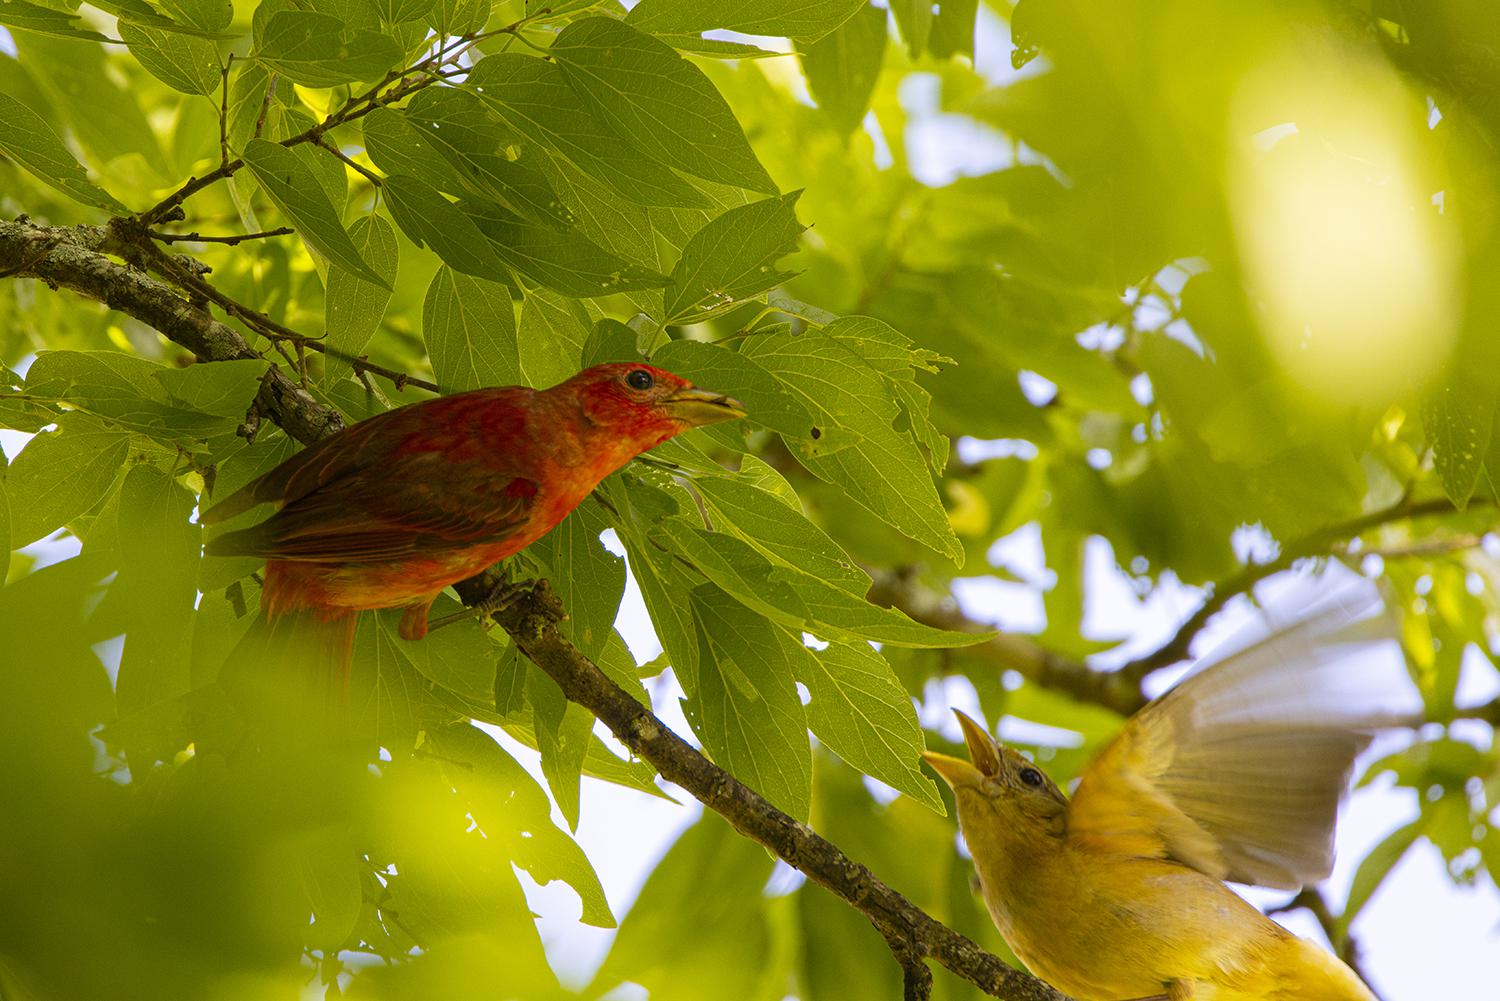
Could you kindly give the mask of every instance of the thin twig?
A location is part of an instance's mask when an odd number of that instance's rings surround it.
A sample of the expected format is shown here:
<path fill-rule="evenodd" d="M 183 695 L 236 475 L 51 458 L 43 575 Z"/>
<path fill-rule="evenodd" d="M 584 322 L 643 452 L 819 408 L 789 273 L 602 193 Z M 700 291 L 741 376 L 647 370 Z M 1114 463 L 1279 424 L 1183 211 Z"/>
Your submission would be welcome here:
<path fill-rule="evenodd" d="M 1438 556 L 1476 548 L 1483 544 L 1484 535 L 1469 533 L 1440 538 L 1422 540 L 1406 544 L 1352 550 L 1349 555 L 1353 558 L 1368 556 L 1377 556 L 1386 560 L 1419 557 Z"/>
<path fill-rule="evenodd" d="M 330 153 L 349 167 L 362 175 L 376 187 L 381 187 L 383 183 L 382 178 L 346 155 L 334 144 L 324 138 L 320 138 L 316 141 L 319 147 Z"/>
<path fill-rule="evenodd" d="M 229 75 L 234 57 L 232 52 L 221 67 L 221 105 L 219 111 L 219 141 L 221 153 L 221 167 L 229 162 L 229 153 L 227 131 L 228 99 L 229 89 Z"/>
<path fill-rule="evenodd" d="M 267 88 L 252 129 L 252 138 L 259 138 L 262 134 L 279 82 L 279 71 L 273 71 L 268 75 Z M 227 168 L 227 164 L 221 166 Z"/>
<path fill-rule="evenodd" d="M 1167 642 L 1157 649 L 1125 664 L 1116 673 L 1126 680 L 1137 683 L 1153 672 L 1189 657 L 1191 644 L 1201 630 L 1232 598 L 1248 592 L 1260 581 L 1289 568 L 1300 560 L 1332 554 L 1333 547 L 1372 529 L 1386 524 L 1456 511 L 1451 502 L 1444 498 L 1415 501 L 1405 497 L 1395 504 L 1323 528 L 1288 543 L 1277 557 L 1264 563 L 1250 565 L 1213 587 L 1212 592 Z M 1472 504 L 1479 507 L 1487 501 L 1476 497 Z"/>
<path fill-rule="evenodd" d="M 454 40 L 461 47 L 450 51 L 443 48 L 412 66 L 402 70 L 393 70 L 365 92 L 352 98 L 322 121 L 291 137 L 280 141 L 283 146 L 292 147 L 309 142 L 320 142 L 325 134 L 342 125 L 360 118 L 377 108 L 393 104 L 428 86 L 440 82 L 442 78 L 436 75 L 414 80 L 406 79 L 436 69 L 467 50 L 467 45 L 498 34 L 510 34 L 518 38 L 521 29 L 544 14 L 536 11 L 503 28 L 461 36 Z M 152 207 L 135 217 L 145 225 L 154 225 L 162 221 L 185 200 L 203 189 L 238 172 L 245 164 L 241 158 L 219 164 L 218 168 L 200 177 L 193 177 Z M 254 133 L 255 137 L 260 135 L 278 79 L 273 73 Z"/>
<path fill-rule="evenodd" d="M 214 319 L 204 307 L 183 299 L 180 291 L 144 272 L 113 260 L 105 254 L 116 234 L 105 227 L 47 227 L 28 223 L 0 221 L 0 272 L 10 271 L 18 277 L 39 279 L 53 289 L 66 288 L 134 318 L 190 351 L 200 361 L 210 361 L 260 358 L 236 330 Z M 256 399 L 257 408 L 298 440 L 308 444 L 343 428 L 344 424 L 337 412 L 319 402 L 269 362 L 268 371 Z"/>
<path fill-rule="evenodd" d="M 234 235 L 206 235 L 195 232 L 184 234 L 165 233 L 155 230 L 147 230 L 147 234 L 153 239 L 168 244 L 180 242 L 217 243 L 234 246 L 247 241 L 290 235 L 296 232 L 293 227 L 279 227 L 274 229 L 254 233 Z"/>

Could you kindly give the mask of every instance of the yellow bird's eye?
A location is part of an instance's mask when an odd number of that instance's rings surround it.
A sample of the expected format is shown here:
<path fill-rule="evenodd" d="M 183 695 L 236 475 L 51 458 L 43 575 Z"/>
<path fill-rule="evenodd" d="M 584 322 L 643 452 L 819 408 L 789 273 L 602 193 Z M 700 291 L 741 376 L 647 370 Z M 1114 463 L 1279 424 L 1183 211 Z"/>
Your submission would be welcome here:
<path fill-rule="evenodd" d="M 1022 783 L 1031 788 L 1041 788 L 1044 784 L 1044 778 L 1040 771 L 1032 767 L 1025 767 L 1019 773 L 1019 777 Z"/>

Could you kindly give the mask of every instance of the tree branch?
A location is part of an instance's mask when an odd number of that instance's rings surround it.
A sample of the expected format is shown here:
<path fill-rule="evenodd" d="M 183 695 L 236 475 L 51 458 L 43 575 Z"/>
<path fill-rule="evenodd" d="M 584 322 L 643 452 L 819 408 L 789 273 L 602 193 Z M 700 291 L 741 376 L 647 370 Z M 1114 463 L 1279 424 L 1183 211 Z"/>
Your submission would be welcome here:
<path fill-rule="evenodd" d="M 1265 563 L 1248 565 L 1239 572 L 1216 585 L 1200 607 L 1179 628 L 1172 638 L 1156 650 L 1125 664 L 1116 672 L 1129 681 L 1137 683 L 1155 671 L 1188 658 L 1192 641 L 1204 627 L 1232 598 L 1248 592 L 1260 581 L 1289 568 L 1300 560 L 1334 554 L 1337 546 L 1374 528 L 1391 523 L 1436 514 L 1452 513 L 1456 510 L 1447 498 L 1435 498 L 1419 501 L 1403 498 L 1397 503 L 1323 528 L 1287 543 L 1277 557 Z M 1473 502 L 1477 507 L 1485 503 L 1484 498 L 1475 498 Z"/>
<path fill-rule="evenodd" d="M 1456 512 L 1446 497 L 1414 501 L 1406 497 L 1400 502 L 1326 527 L 1287 543 L 1280 554 L 1267 562 L 1249 565 L 1210 588 L 1207 598 L 1162 646 L 1112 671 L 1094 669 L 1087 664 L 1058 655 L 1025 636 L 1003 634 L 988 642 L 965 650 L 964 655 L 988 659 L 1000 670 L 1014 670 L 1036 684 L 1129 716 L 1147 702 L 1140 683 L 1153 672 L 1186 659 L 1196 635 L 1235 597 L 1249 592 L 1258 582 L 1289 569 L 1302 560 L 1324 556 L 1359 556 L 1362 552 L 1347 552 L 1342 545 L 1369 530 L 1394 522 Z M 919 622 L 939 628 L 963 632 L 983 632 L 991 628 L 967 617 L 948 596 L 924 595 L 908 573 L 876 571 L 868 597 L 874 603 L 898 609 Z M 1437 555 L 1477 545 L 1480 536 L 1467 534 L 1443 540 L 1367 552 L 1394 557 Z M 1476 497 L 1470 504 L 1478 507 L 1490 502 Z"/>
<path fill-rule="evenodd" d="M 1067 997 L 1009 965 L 927 914 L 802 823 L 796 821 L 704 757 L 584 657 L 556 628 L 563 609 L 549 590 L 528 594 L 496 618 L 530 659 L 556 680 L 568 698 L 595 713 L 627 747 L 736 827 L 863 913 L 886 938 L 902 967 L 907 999 L 926 1001 L 932 980 L 923 958 L 930 957 L 994 997 L 1009 1001 L 1068 1001 Z M 206 362 L 261 357 L 235 331 L 158 279 L 104 256 L 114 238 L 107 227 L 45 227 L 24 220 L 0 223 L 0 274 L 39 279 L 53 288 L 67 288 L 142 321 Z M 270 362 L 255 408 L 305 444 L 339 431 L 344 425 L 337 412 L 319 402 Z M 458 585 L 465 596 L 488 593 L 489 585 L 478 578 Z"/>
<path fill-rule="evenodd" d="M 552 678 L 570 700 L 592 711 L 631 752 L 650 763 L 666 779 L 680 786 L 750 837 L 864 914 L 891 946 L 903 968 L 907 999 L 926 999 L 932 982 L 922 958 L 929 957 L 988 994 L 1006 1001 L 1066 1001 L 1066 997 L 1037 979 L 1010 966 L 924 912 L 804 824 L 787 815 L 694 749 L 582 654 L 556 629 L 564 610 L 549 588 L 539 586 L 493 616 L 525 655 Z M 458 585 L 467 604 L 489 592 L 489 585 L 478 578 Z"/>
<path fill-rule="evenodd" d="M 1127 716 L 1146 703 L 1138 682 L 1131 682 L 1114 672 L 1096 670 L 1085 663 L 1064 657 L 1021 635 L 1002 633 L 987 642 L 963 649 L 962 656 L 987 660 L 999 671 L 1014 670 L 1033 683 L 1067 694 L 1078 700 L 1099 705 Z M 898 572 L 882 572 L 872 571 L 873 583 L 866 597 L 874 604 L 898 609 L 916 621 L 937 628 L 961 632 L 988 632 L 992 628 L 967 617 L 950 598 L 919 590 L 909 575 Z"/>
<path fill-rule="evenodd" d="M 234 329 L 214 319 L 207 310 L 184 299 L 175 289 L 143 272 L 105 257 L 105 249 L 113 249 L 113 234 L 105 227 L 46 227 L 23 220 L 0 223 L 0 274 L 40 280 L 53 289 L 66 288 L 143 322 L 205 361 L 261 358 Z M 269 365 L 255 404 L 300 442 L 308 443 L 342 429 L 344 424 L 337 412 L 324 406 L 274 364 Z"/>
<path fill-rule="evenodd" d="M 399 391 L 409 385 L 437 393 L 441 389 L 432 381 L 401 372 L 329 349 L 322 342 L 275 323 L 263 314 L 242 305 L 222 293 L 178 262 L 189 259 L 165 255 L 151 243 L 143 230 L 138 231 L 128 221 L 116 220 L 114 226 L 70 228 L 39 225 L 23 218 L 13 223 L 0 222 L 0 277 L 40 278 L 52 288 L 65 287 L 130 314 L 205 360 L 261 357 L 234 329 L 213 319 L 200 302 L 205 299 L 269 337 L 290 340 L 345 361 L 356 370 L 389 379 Z M 150 267 L 173 284 L 152 279 L 145 271 L 122 265 L 104 256 L 107 252 Z M 311 437 L 294 436 L 305 443 L 321 436 L 309 424 L 307 432 Z M 168 317 L 183 309 L 191 310 L 169 326 Z M 294 415 L 311 413 L 304 404 L 294 408 Z M 120 303 L 133 303 L 132 309 L 117 304 L 105 295 L 117 297 Z M 145 235 L 138 242 L 130 232 L 139 232 Z M 281 387 L 272 385 L 268 392 L 281 392 Z M 290 378 L 275 368 L 279 379 Z M 179 289 L 190 297 L 184 301 Z"/>

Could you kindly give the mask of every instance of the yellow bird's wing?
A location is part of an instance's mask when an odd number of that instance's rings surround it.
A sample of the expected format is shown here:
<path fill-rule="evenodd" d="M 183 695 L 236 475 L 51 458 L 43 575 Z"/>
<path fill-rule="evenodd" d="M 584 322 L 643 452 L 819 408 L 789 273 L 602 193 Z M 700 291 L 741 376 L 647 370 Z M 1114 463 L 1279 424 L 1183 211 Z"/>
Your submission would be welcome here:
<path fill-rule="evenodd" d="M 1173 859 L 1219 879 L 1293 890 L 1328 875 L 1333 862 L 1333 831 L 1338 803 L 1347 787 L 1354 758 L 1378 729 L 1409 720 L 1410 712 L 1393 711 L 1389 703 L 1403 674 L 1393 627 L 1372 585 L 1353 595 L 1345 588 L 1315 604 L 1304 619 L 1204 666 L 1135 715 L 1084 772 L 1069 809 L 1069 836 L 1086 848 L 1107 853 Z"/>

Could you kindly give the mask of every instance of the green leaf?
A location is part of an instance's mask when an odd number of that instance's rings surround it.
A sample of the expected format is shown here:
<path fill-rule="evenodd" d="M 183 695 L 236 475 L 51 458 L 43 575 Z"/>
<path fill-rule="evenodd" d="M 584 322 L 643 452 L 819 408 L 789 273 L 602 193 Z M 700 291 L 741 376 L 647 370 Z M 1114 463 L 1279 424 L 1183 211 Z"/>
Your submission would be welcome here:
<path fill-rule="evenodd" d="M 639 204 L 690 207 L 707 207 L 708 199 L 669 167 L 646 158 L 597 119 L 571 87 L 560 68 L 549 62 L 516 54 L 503 53 L 482 58 L 470 73 L 465 85 L 507 124 L 542 145 L 550 154 L 607 185 L 619 196 Z"/>
<path fill-rule="evenodd" d="M 670 279 L 647 268 L 628 262 L 601 248 L 577 232 L 529 223 L 493 203 L 469 200 L 461 203 L 461 207 L 489 241 L 496 255 L 521 275 L 565 295 L 586 298 L 666 286 Z"/>
<path fill-rule="evenodd" d="M 643 0 L 627 14 L 626 22 L 641 30 L 656 34 L 697 33 L 713 29 L 726 29 L 749 34 L 787 37 L 800 40 L 815 40 L 835 30 L 867 5 L 867 0 L 795 0 L 789 3 L 784 0 Z"/>
<path fill-rule="evenodd" d="M 231 0 L 154 0 L 162 13 L 174 20 L 207 33 L 219 33 L 228 28 L 233 20 L 234 10 Z"/>
<path fill-rule="evenodd" d="M 358 219 L 350 228 L 349 234 L 358 254 L 384 282 L 383 286 L 368 282 L 338 265 L 330 265 L 325 300 L 325 343 L 328 348 L 353 357 L 360 356 L 380 326 L 396 282 L 399 259 L 399 249 L 396 234 L 390 223 L 377 214 Z M 346 373 L 349 369 L 349 363 L 331 353 L 325 356 L 325 371 L 330 375 Z"/>
<path fill-rule="evenodd" d="M 365 116 L 362 124 L 366 150 L 376 166 L 387 175 L 408 175 L 421 178 L 435 188 L 456 195 L 464 194 L 469 187 L 459 170 L 433 144 L 434 132 L 422 129 L 410 121 L 404 113 L 386 108 L 377 108 Z"/>
<path fill-rule="evenodd" d="M 658 537 L 711 580 L 749 606 L 786 626 L 827 637 L 868 639 L 897 646 L 932 648 L 969 646 L 992 638 L 990 634 L 967 634 L 934 629 L 911 620 L 898 611 L 880 607 L 799 570 L 776 565 L 740 539 L 720 533 L 712 533 L 677 522 L 672 532 Z"/>
<path fill-rule="evenodd" d="M 286 9 L 276 12 L 267 23 L 256 50 L 251 57 L 280 73 L 288 79 L 309 87 L 329 87 L 348 82 L 375 79 L 402 60 L 404 53 L 401 44 L 392 37 L 364 29 L 350 29 L 338 18 L 316 12 Z"/>
<path fill-rule="evenodd" d="M 656 33 L 657 38 L 678 51 L 704 57 L 729 60 L 755 59 L 781 56 L 783 53 L 742 42 L 705 38 L 696 34 L 666 34 Z"/>
<path fill-rule="evenodd" d="M 852 316 L 837 319 L 825 327 L 824 333 L 848 345 L 886 380 L 887 387 L 900 403 L 913 437 L 929 451 L 932 467 L 939 472 L 946 466 L 950 442 L 931 421 L 931 394 L 916 382 L 917 371 L 936 374 L 940 365 L 952 365 L 953 360 L 926 349 L 912 347 L 912 341 L 885 322 L 870 317 Z"/>
<path fill-rule="evenodd" d="M 468 803 L 456 787 L 475 769 L 461 769 L 424 755 L 383 765 L 385 788 L 378 800 L 382 848 L 400 869 L 382 878 L 381 907 L 400 919 L 400 927 L 417 929 L 424 944 L 423 955 L 377 971 L 393 980 L 360 974 L 374 996 L 392 998 L 428 998 L 449 996 L 453 984 L 481 984 L 503 969 L 506 996 L 518 998 L 556 997 L 560 991 L 546 963 L 536 926 L 504 845 L 504 830 L 493 836 L 475 825 Z"/>
<path fill-rule="evenodd" d="M 915 60 L 920 57 L 927 45 L 934 19 L 934 4 L 927 0 L 890 0 L 889 6 L 911 59 Z"/>
<path fill-rule="evenodd" d="M 578 21 L 563 30 L 550 48 L 568 82 L 589 103 L 596 116 L 648 157 L 707 180 L 773 194 L 778 188 L 757 159 L 731 109 L 704 73 L 667 45 L 622 22 L 598 16 Z"/>
<path fill-rule="evenodd" d="M 799 395 L 788 390 L 774 374 L 743 353 L 715 344 L 683 339 L 669 342 L 652 353 L 653 362 L 696 383 L 734 396 L 747 406 L 750 421 L 778 432 L 798 456 L 851 446 L 856 438 L 840 429 L 819 427 L 821 415 L 808 406 Z"/>
<path fill-rule="evenodd" d="M 435 5 L 435 0 L 372 0 L 372 5 L 384 24 L 394 25 L 405 22 L 424 19 L 431 13 Z"/>
<path fill-rule="evenodd" d="M 6 477 L 10 508 L 10 544 L 15 549 L 29 544 L 74 520 L 104 499 L 120 476 L 129 448 L 129 436 L 82 415 L 63 415 L 55 430 L 40 432 L 29 441 L 11 465 Z"/>
<path fill-rule="evenodd" d="M 494 705 L 497 712 L 501 717 L 512 717 L 525 713 L 529 719 L 529 705 L 526 698 L 525 686 L 528 664 L 521 656 L 518 650 L 512 645 L 505 650 L 497 666 L 493 685 Z"/>
<path fill-rule="evenodd" d="M 600 364 L 618 362 L 634 362 L 642 359 L 637 333 L 631 326 L 608 317 L 596 321 L 584 346 L 582 357 L 584 367 Z"/>
<path fill-rule="evenodd" d="M 1472 496 L 1489 453 L 1500 396 L 1482 367 L 1461 369 L 1430 393 L 1422 410 L 1422 417 L 1428 441 L 1432 443 L 1434 465 L 1447 496 L 1459 510 L 1464 509 Z"/>
<path fill-rule="evenodd" d="M 699 652 L 697 630 L 691 614 L 679 597 L 695 586 L 677 563 L 659 549 L 651 538 L 652 515 L 641 509 L 641 503 L 657 501 L 656 492 L 626 488 L 626 477 L 617 475 L 606 482 L 605 488 L 617 510 L 628 510 L 633 516 L 629 524 L 619 526 L 621 540 L 627 548 L 630 570 L 638 583 L 654 629 L 682 685 L 689 690 L 696 690 Z"/>
<path fill-rule="evenodd" d="M 424 181 L 410 175 L 395 175 L 387 178 L 382 188 L 392 214 L 400 228 L 418 245 L 430 247 L 443 261 L 457 271 L 479 278 L 502 282 L 509 280 L 509 272 L 491 243 L 467 214 Z"/>
<path fill-rule="evenodd" d="M 534 154 L 521 160 L 510 159 L 498 152 L 508 145 L 510 132 L 474 95 L 456 88 L 430 88 L 415 95 L 403 111 L 406 120 L 416 128 L 428 145 L 452 163 L 464 187 L 452 194 L 470 193 L 492 200 L 535 223 L 562 229 L 573 224 L 573 214 L 560 200 L 545 176 L 534 164 L 541 154 Z"/>
<path fill-rule="evenodd" d="M 571 511 L 556 528 L 527 549 L 548 567 L 548 578 L 553 584 L 569 616 L 560 626 L 583 655 L 598 662 L 614 635 L 613 627 L 626 586 L 625 562 L 604 548 L 599 536 L 611 526 L 597 503 L 587 502 Z M 639 688 L 639 681 L 635 681 L 626 688 Z"/>
<path fill-rule="evenodd" d="M 701 1001 L 706 998 L 733 998 L 737 1001 L 763 1001 L 784 996 L 784 980 L 778 994 L 749 990 L 746 973 L 774 962 L 772 934 L 768 926 L 762 892 L 773 868 L 773 859 L 763 848 L 741 835 L 714 812 L 704 810 L 700 820 L 678 838 L 649 877 L 623 921 L 609 953 L 585 994 L 595 998 L 628 981 L 648 989 L 652 1001 Z"/>
<path fill-rule="evenodd" d="M 163 368 L 152 373 L 152 377 L 161 384 L 171 398 L 196 411 L 226 418 L 242 419 L 259 390 L 261 382 L 269 367 L 267 362 L 252 358 L 189 365 L 183 368 Z"/>
<path fill-rule="evenodd" d="M 333 829 L 308 831 L 289 846 L 295 860 L 295 872 L 313 920 L 303 931 L 303 943 L 310 949 L 339 950 L 354 930 L 360 914 L 363 898 L 361 886 L 359 853 L 346 832 Z"/>
<path fill-rule="evenodd" d="M 884 57 L 886 42 L 887 11 L 867 5 L 837 30 L 816 41 L 798 46 L 802 64 L 812 96 L 841 133 L 849 133 L 860 126 L 868 110 Z"/>
<path fill-rule="evenodd" d="M 20 62 L 49 99 L 50 111 L 45 114 L 61 133 L 69 132 L 97 166 L 109 165 L 112 180 L 135 177 L 140 187 L 170 186 L 179 176 L 166 162 L 158 135 L 145 115 L 135 81 L 115 70 L 113 59 L 102 46 L 76 45 L 74 41 L 21 32 L 13 37 Z M 112 162 L 133 155 L 141 157 L 144 162 Z"/>
<path fill-rule="evenodd" d="M 84 28 L 82 19 L 75 14 L 65 12 L 19 0 L 0 0 L 0 25 L 71 39 L 85 39 L 95 41 L 107 41 L 107 37 L 95 31 Z"/>
<path fill-rule="evenodd" d="M 4 466 L 0 464 L 0 586 L 3 586 L 9 572 L 11 553 L 13 547 L 12 540 L 11 513 Z"/>
<path fill-rule="evenodd" d="M 43 351 L 28 371 L 26 391 L 35 396 L 66 401 L 70 406 L 175 445 L 192 443 L 233 426 L 228 420 L 172 404 L 161 376 L 166 370 L 163 366 L 132 355 L 116 352 Z"/>
<path fill-rule="evenodd" d="M 297 228 L 309 245 L 328 260 L 370 283 L 389 290 L 390 284 L 363 260 L 341 222 L 337 211 L 313 171 L 291 149 L 263 139 L 252 139 L 246 144 L 243 154 L 246 163 L 267 195 Z"/>
<path fill-rule="evenodd" d="M 0 93 L 0 150 L 40 180 L 78 201 L 117 213 L 127 214 L 129 210 L 105 191 L 89 181 L 83 168 L 64 146 L 60 138 L 44 120 L 29 108 L 7 94 Z"/>
<path fill-rule="evenodd" d="M 591 735 L 584 761 L 583 773 L 588 776 L 662 799 L 677 802 L 655 785 L 656 772 L 649 764 L 639 760 L 624 760 L 612 753 L 597 735 Z M 537 750 L 539 743 L 527 713 L 528 719 L 523 722 L 508 720 L 496 722 L 507 734 L 526 746 Z M 473 718 L 482 719 L 483 713 L 472 713 Z"/>
<path fill-rule="evenodd" d="M 227 115 L 227 140 L 231 150 L 240 151 L 252 136 L 256 124 L 266 106 L 267 92 L 271 83 L 269 71 L 259 64 L 246 62 L 238 65 L 231 81 Z"/>
<path fill-rule="evenodd" d="M 1389 873 L 1421 834 L 1425 818 L 1421 818 L 1391 832 L 1364 857 L 1354 875 L 1345 907 L 1337 922 L 1337 926 L 1343 934 L 1347 935 L 1349 927 Z"/>
<path fill-rule="evenodd" d="M 799 821 L 807 819 L 811 795 L 811 761 L 805 714 L 797 694 L 789 662 L 772 654 L 777 648 L 776 632 L 769 622 L 712 585 L 703 585 L 692 591 L 692 607 L 711 655 L 700 655 L 698 682 L 685 707 L 690 722 L 715 762 Z"/>
<path fill-rule="evenodd" d="M 518 338 L 519 346 L 519 363 L 525 384 L 537 387 L 547 387 L 562 381 L 576 373 L 580 368 L 583 346 L 589 335 L 591 322 L 582 304 L 577 299 L 562 297 L 544 288 L 526 289 L 520 311 Z"/>
<path fill-rule="evenodd" d="M 413 748 L 420 730 L 420 714 L 426 701 L 429 684 L 415 668 L 403 647 L 415 646 L 399 639 L 395 631 L 381 625 L 378 617 L 366 616 L 355 634 L 349 691 L 350 713 L 356 726 L 364 732 L 374 733 L 381 744 L 396 753 Z"/>
<path fill-rule="evenodd" d="M 802 456 L 803 463 L 815 476 L 843 487 L 850 498 L 899 531 L 939 553 L 961 563 L 963 552 L 936 492 L 928 465 L 911 435 L 895 430 L 894 423 L 901 412 L 884 375 L 857 352 L 850 339 L 810 334 L 799 336 L 779 333 L 748 338 L 741 352 L 767 369 L 819 419 L 819 428 L 839 428 L 858 439 L 857 444 L 836 451 Z"/>
<path fill-rule="evenodd" d="M 945 0 L 937 7 L 928 41 L 928 52 L 939 60 L 947 59 L 955 55 L 964 55 L 972 58 L 974 54 L 975 23 L 978 11 L 979 0 Z M 1022 55 L 1024 46 L 1017 44 L 1016 56 Z"/>
<path fill-rule="evenodd" d="M 189 94 L 206 96 L 215 93 L 222 84 L 217 47 L 207 39 L 133 24 L 122 20 L 118 26 L 121 39 L 126 42 L 131 52 L 150 73 L 174 89 Z"/>
<path fill-rule="evenodd" d="M 206 29 L 163 16 L 143 0 L 99 0 L 90 4 L 114 15 L 122 22 L 163 31 L 214 40 L 226 39 L 234 36 L 220 29 Z"/>
<path fill-rule="evenodd" d="M 800 191 L 730 209 L 706 224 L 690 239 L 672 273 L 671 284 L 666 295 L 665 322 L 699 322 L 732 309 L 741 302 L 775 287 L 793 276 L 775 269 L 775 262 L 795 249 L 803 229 L 794 212 Z"/>
<path fill-rule="evenodd" d="M 136 465 L 126 475 L 121 489 L 118 515 L 121 550 L 121 573 L 111 590 L 112 599 L 123 602 L 129 622 L 116 685 L 121 712 L 137 711 L 182 695 L 189 690 L 193 619 L 197 596 L 197 567 L 201 552 L 201 528 L 190 521 L 197 499 L 162 471 L 147 465 Z"/>
<path fill-rule="evenodd" d="M 595 717 L 586 709 L 567 700 L 556 683 L 539 668 L 532 665 L 527 672 L 526 691 L 532 710 L 533 725 L 541 755 L 541 768 L 560 811 L 571 829 L 576 831 L 579 820 L 581 775 Z"/>
<path fill-rule="evenodd" d="M 486 700 L 492 695 L 494 677 L 505 648 L 490 639 L 478 619 L 456 622 L 418 641 L 403 640 L 399 635 L 400 610 L 382 610 L 375 616 L 387 642 L 398 651 L 421 676 L 444 688 L 466 698 Z M 434 618 L 463 611 L 461 604 L 445 595 L 440 595 L 429 614 Z"/>
<path fill-rule="evenodd" d="M 423 335 L 436 379 L 446 393 L 495 386 L 514 385 L 520 381 L 515 314 L 508 286 L 461 274 L 445 265 L 439 268 L 428 289 L 422 308 Z"/>
<path fill-rule="evenodd" d="M 806 649 L 797 637 L 782 634 L 782 644 L 799 646 L 806 654 L 791 659 L 798 680 L 807 685 L 811 698 L 806 708 L 809 725 L 816 737 L 848 764 L 910 796 L 941 815 L 945 812 L 936 784 L 918 768 L 919 755 L 926 747 L 911 697 L 882 655 L 865 643 L 834 643 L 818 653 Z"/>
<path fill-rule="evenodd" d="M 429 731 L 428 742 L 449 773 L 460 796 L 487 837 L 501 841 L 513 861 L 543 886 L 559 878 L 574 889 L 583 905 L 582 922 L 610 929 L 616 924 L 595 871 L 578 845 L 550 821 L 550 805 L 544 792 L 531 776 L 491 738 L 467 723 Z M 449 762 L 469 767 L 447 767 Z"/>
<path fill-rule="evenodd" d="M 804 571 L 860 597 L 868 592 L 872 578 L 855 564 L 851 557 L 801 512 L 800 506 L 789 508 L 785 499 L 740 477 L 700 477 L 694 484 L 714 518 L 718 531 L 731 533 L 755 548 L 774 562 Z M 758 461 L 747 455 L 744 462 Z"/>
<path fill-rule="evenodd" d="M 489 18 L 494 5 L 494 0 L 438 0 L 424 20 L 440 36 L 451 37 L 481 31 Z"/>

